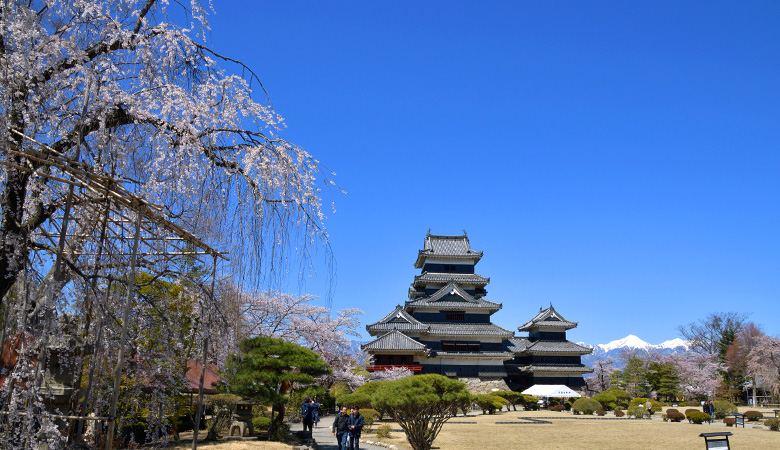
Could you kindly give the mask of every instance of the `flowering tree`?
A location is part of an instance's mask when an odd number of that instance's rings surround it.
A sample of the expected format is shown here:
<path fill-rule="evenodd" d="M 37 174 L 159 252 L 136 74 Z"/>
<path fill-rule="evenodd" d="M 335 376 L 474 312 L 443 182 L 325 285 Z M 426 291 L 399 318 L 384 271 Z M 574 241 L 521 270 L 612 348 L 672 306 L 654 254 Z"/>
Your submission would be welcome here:
<path fill-rule="evenodd" d="M 173 3 L 162 0 L 10 0 L 0 3 L 0 302 L 3 309 L 4 337 L 23 337 L 18 361 L 5 378 L 0 404 L 14 430 L 40 430 L 16 442 L 14 435 L 1 444 L 6 448 L 46 441 L 52 449 L 63 444 L 55 421 L 44 418 L 45 362 L 55 349 L 73 349 L 61 363 L 82 375 L 66 413 L 89 412 L 106 415 L 117 347 L 128 346 L 121 400 L 129 408 L 163 413 L 169 406 L 169 391 L 179 385 L 183 376 L 176 364 L 194 353 L 190 342 L 226 336 L 225 343 L 211 347 L 225 357 L 237 334 L 224 319 L 220 333 L 213 333 L 213 325 L 226 315 L 197 278 L 181 268 L 192 263 L 175 256 L 132 259 L 148 272 L 150 280 L 128 275 L 130 249 L 121 236 L 106 234 L 102 211 L 114 208 L 119 230 L 141 212 L 118 209 L 107 191 L 73 180 L 74 172 L 132 195 L 134 206 L 143 203 L 167 218 L 169 226 L 193 232 L 214 248 L 230 251 L 232 274 L 258 284 L 274 274 L 294 248 L 305 261 L 314 242 L 327 244 L 320 190 L 330 175 L 309 153 L 280 137 L 283 121 L 269 106 L 257 76 L 240 62 L 212 51 L 206 44 L 208 10 L 197 0 Z M 127 342 L 120 342 L 118 313 L 125 298 L 130 306 Z M 165 294 L 128 289 L 136 282 L 155 288 L 165 282 Z M 77 404 L 84 393 L 83 383 L 93 392 L 88 403 Z M 109 262 L 97 260 L 100 252 L 116 256 Z M 67 228 L 68 217 L 76 224 Z"/>
<path fill-rule="evenodd" d="M 614 358 L 608 357 L 604 359 L 599 358 L 592 364 L 593 373 L 591 376 L 585 379 L 587 391 L 594 393 L 599 393 L 610 388 L 610 379 L 612 375 L 616 370 L 614 366 L 615 362 Z"/>
<path fill-rule="evenodd" d="M 262 270 L 268 251 L 298 237 L 303 252 L 316 237 L 324 237 L 318 179 L 327 179 L 318 162 L 302 149 L 278 137 L 283 121 L 270 107 L 253 99 L 253 89 L 262 87 L 253 72 L 234 60 L 215 53 L 202 42 L 208 29 L 207 11 L 198 0 L 192 0 L 184 13 L 189 22 L 179 26 L 168 14 L 169 2 L 154 0 L 131 0 L 119 2 L 104 0 L 11 0 L 0 5 L 0 63 L 4 75 L 0 90 L 0 143 L 2 219 L 0 223 L 0 299 L 6 295 L 29 260 L 30 252 L 48 248 L 34 234 L 46 228 L 65 204 L 64 184 L 55 182 L 57 171 L 44 162 L 49 155 L 64 155 L 86 172 L 111 176 L 151 202 L 161 204 L 183 227 L 230 238 L 219 244 L 234 247 L 234 261 L 244 270 Z M 233 64 L 248 77 L 235 76 L 218 64 Z M 39 155 L 33 159 L 21 151 L 33 148 Z M 206 211 L 222 211 L 203 221 Z"/>
<path fill-rule="evenodd" d="M 379 381 L 388 380 L 390 381 L 408 377 L 413 375 L 413 372 L 409 369 L 405 367 L 396 366 L 388 369 L 384 370 L 377 371 L 372 373 L 370 377 L 372 381 Z"/>
<path fill-rule="evenodd" d="M 748 367 L 749 354 L 756 345 L 759 337 L 764 335 L 759 326 L 752 322 L 747 322 L 737 334 L 736 337 L 727 350 L 725 359 L 729 372 L 734 380 L 740 383 L 747 380 L 751 380 L 753 387 L 753 402 L 756 403 L 756 384 L 755 374 Z"/>
<path fill-rule="evenodd" d="M 291 342 L 295 342 L 320 354 L 333 371 L 328 376 L 327 383 L 344 382 L 354 389 L 365 381 L 363 377 L 355 372 L 355 368 L 363 365 L 368 355 L 353 346 L 347 336 L 360 337 L 357 329 L 360 325 L 358 315 L 363 313 L 359 310 L 352 308 L 336 312 L 335 317 L 329 308 L 311 304 L 316 297 L 309 295 L 298 296 L 286 293 L 268 291 L 252 294 L 241 292 L 236 286 L 226 288 L 239 304 L 243 326 L 243 333 L 247 336 L 265 336 L 281 338 Z"/>
<path fill-rule="evenodd" d="M 758 380 L 761 380 L 776 397 L 780 397 L 780 338 L 763 335 L 756 338 L 753 347 L 748 356 L 748 370 L 755 375 Z"/>
<path fill-rule="evenodd" d="M 680 384 L 680 388 L 684 395 L 691 397 L 712 397 L 721 383 L 722 378 L 720 374 L 726 367 L 721 363 L 717 354 L 704 354 L 693 352 L 684 352 L 667 355 L 665 360 L 672 364 L 677 370 Z"/>

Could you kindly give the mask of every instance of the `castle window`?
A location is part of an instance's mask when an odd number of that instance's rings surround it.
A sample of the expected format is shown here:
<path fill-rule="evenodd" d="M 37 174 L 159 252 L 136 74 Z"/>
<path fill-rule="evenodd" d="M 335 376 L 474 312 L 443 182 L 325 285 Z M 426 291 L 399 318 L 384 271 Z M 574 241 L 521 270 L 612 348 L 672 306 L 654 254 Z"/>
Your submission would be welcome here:
<path fill-rule="evenodd" d="M 447 312 L 446 315 L 446 319 L 449 320 L 456 320 L 461 321 L 465 320 L 465 313 L 463 312 Z"/>
<path fill-rule="evenodd" d="M 442 347 L 443 351 L 455 351 L 455 347 L 456 347 L 454 343 L 442 343 Z"/>

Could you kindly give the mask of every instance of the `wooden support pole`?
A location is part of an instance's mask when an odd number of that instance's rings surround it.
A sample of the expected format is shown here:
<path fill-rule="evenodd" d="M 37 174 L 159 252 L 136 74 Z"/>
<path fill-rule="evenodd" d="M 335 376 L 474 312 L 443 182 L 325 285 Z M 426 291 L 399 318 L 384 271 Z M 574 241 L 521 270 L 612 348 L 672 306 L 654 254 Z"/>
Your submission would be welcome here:
<path fill-rule="evenodd" d="M 123 311 L 122 328 L 119 346 L 118 359 L 114 377 L 113 394 L 110 409 L 109 429 L 107 435 L 106 450 L 112 450 L 114 435 L 116 424 L 116 413 L 120 390 L 121 375 L 123 367 L 125 342 L 127 338 L 127 331 L 130 311 L 134 297 L 136 272 L 136 258 L 140 237 L 141 223 L 143 215 L 143 207 L 138 204 L 136 223 L 135 235 L 133 243 L 133 255 L 131 260 L 130 271 L 128 274 L 126 303 Z"/>
<path fill-rule="evenodd" d="M 211 315 L 209 311 L 207 316 L 206 331 L 204 338 L 202 361 L 202 367 L 199 382 L 198 400 L 194 425 L 192 446 L 192 450 L 196 450 L 197 446 L 200 422 L 203 409 L 204 384 L 207 360 L 207 354 L 209 342 L 208 327 Z M 213 305 L 214 301 L 215 282 L 217 259 L 216 253 L 213 257 L 213 262 L 211 286 L 209 294 L 210 303 Z"/>

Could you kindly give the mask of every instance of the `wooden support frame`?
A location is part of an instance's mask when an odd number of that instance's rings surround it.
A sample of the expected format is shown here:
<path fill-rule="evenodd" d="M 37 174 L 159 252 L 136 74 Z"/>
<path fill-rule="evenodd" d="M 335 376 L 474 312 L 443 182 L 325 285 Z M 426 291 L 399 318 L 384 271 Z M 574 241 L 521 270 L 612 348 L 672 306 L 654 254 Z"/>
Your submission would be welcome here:
<path fill-rule="evenodd" d="M 141 263 L 148 267 L 174 262 L 181 257 L 197 258 L 204 256 L 212 256 L 211 289 L 208 293 L 209 300 L 213 302 L 218 259 L 228 261 L 227 252 L 219 252 L 165 214 L 165 208 L 150 202 L 127 189 L 133 182 L 94 172 L 91 168 L 79 162 L 79 148 L 72 159 L 50 147 L 11 128 L 9 132 L 30 144 L 21 146 L 11 143 L 8 153 L 47 168 L 47 172 L 38 175 L 67 186 L 68 193 L 62 216 L 52 216 L 49 228 L 33 235 L 43 240 L 37 244 L 51 251 L 54 257 L 55 280 L 70 258 L 94 257 L 93 290 L 104 259 L 110 264 L 124 268 L 129 266 L 126 278 L 127 293 L 122 316 L 122 327 L 116 367 L 114 371 L 113 388 L 109 416 L 99 418 L 108 422 L 107 450 L 112 450 L 117 420 L 117 406 L 124 362 L 129 314 L 136 296 L 135 283 L 138 268 Z M 79 223 L 70 210 L 75 206 L 104 218 L 99 240 L 96 235 L 69 230 L 69 223 Z M 97 420 L 87 416 L 88 387 L 79 415 L 64 415 L 55 417 L 68 420 Z M 100 242 L 94 248 L 84 247 L 78 249 L 66 248 L 68 240 L 75 241 L 82 240 Z M 35 174 L 32 163 L 28 167 L 0 160 L 0 164 Z M 45 357 L 40 357 L 35 377 L 38 384 L 42 382 Z M 198 410 L 202 410 L 203 388 L 204 377 L 202 373 L 199 387 Z M 203 363 L 204 371 L 209 341 L 205 336 Z M 109 283 L 120 280 L 107 275 Z M 51 301 L 53 294 L 47 293 L 47 299 Z M 197 445 L 197 440 L 193 441 L 193 450 Z M 44 337 L 43 348 L 48 344 Z"/>

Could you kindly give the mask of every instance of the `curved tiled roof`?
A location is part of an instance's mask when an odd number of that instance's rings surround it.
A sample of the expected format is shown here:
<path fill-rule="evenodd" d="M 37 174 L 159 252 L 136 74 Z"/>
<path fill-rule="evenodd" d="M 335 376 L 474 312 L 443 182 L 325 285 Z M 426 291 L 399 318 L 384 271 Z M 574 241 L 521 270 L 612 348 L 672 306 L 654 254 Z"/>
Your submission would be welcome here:
<path fill-rule="evenodd" d="M 414 277 L 413 285 L 416 285 L 428 283 L 447 283 L 452 282 L 460 284 L 468 284 L 482 286 L 488 285 L 491 279 L 475 274 L 441 273 L 433 272 L 423 272 L 422 274 Z"/>
<path fill-rule="evenodd" d="M 530 364 L 532 365 L 518 366 L 518 370 L 522 372 L 554 372 L 577 373 L 583 374 L 586 373 L 592 373 L 593 369 L 584 365 L 566 365 L 544 364 Z"/>
<path fill-rule="evenodd" d="M 451 357 L 474 358 L 495 358 L 503 360 L 509 359 L 513 357 L 513 353 L 503 352 L 456 352 L 436 351 L 434 356 L 441 357 Z"/>
<path fill-rule="evenodd" d="M 429 297 L 425 298 L 420 298 L 406 302 L 406 308 L 416 309 L 425 308 L 435 308 L 439 310 L 449 310 L 453 309 L 462 310 L 468 310 L 477 309 L 495 312 L 501 309 L 502 305 L 500 304 L 477 298 L 469 294 L 454 282 L 450 282 Z"/>
<path fill-rule="evenodd" d="M 513 333 L 494 324 L 474 323 L 430 323 L 426 334 L 433 336 L 490 336 L 511 337 Z"/>
<path fill-rule="evenodd" d="M 394 310 L 379 321 L 373 324 L 367 325 L 366 328 L 370 334 L 375 335 L 380 332 L 393 330 L 395 329 L 403 331 L 423 331 L 428 329 L 428 325 L 422 323 L 406 312 L 402 306 L 398 305 Z"/>
<path fill-rule="evenodd" d="M 578 345 L 578 344 L 568 341 L 536 341 L 529 345 L 526 350 L 532 352 L 542 352 L 563 353 L 583 355 L 592 353 L 592 349 Z"/>
<path fill-rule="evenodd" d="M 577 327 L 577 323 L 568 321 L 561 316 L 551 305 L 547 310 L 541 310 L 535 317 L 525 324 L 517 328 L 520 331 L 530 331 L 536 328 L 560 328 L 565 330 Z"/>
<path fill-rule="evenodd" d="M 465 230 L 463 235 L 457 236 L 431 235 L 429 230 L 426 236 L 424 244 L 424 249 L 419 251 L 417 259 L 415 263 L 415 268 L 422 268 L 425 260 L 433 257 L 451 259 L 462 259 L 473 260 L 475 264 L 481 259 L 483 253 L 471 250 L 469 240 Z"/>
<path fill-rule="evenodd" d="M 531 343 L 527 338 L 512 338 L 504 342 L 504 345 L 507 351 L 517 353 L 524 352 Z"/>
<path fill-rule="evenodd" d="M 425 345 L 409 337 L 397 330 L 393 330 L 366 344 L 361 345 L 362 350 L 374 352 L 393 351 L 410 351 L 416 353 L 423 353 L 428 354 L 429 350 Z"/>

